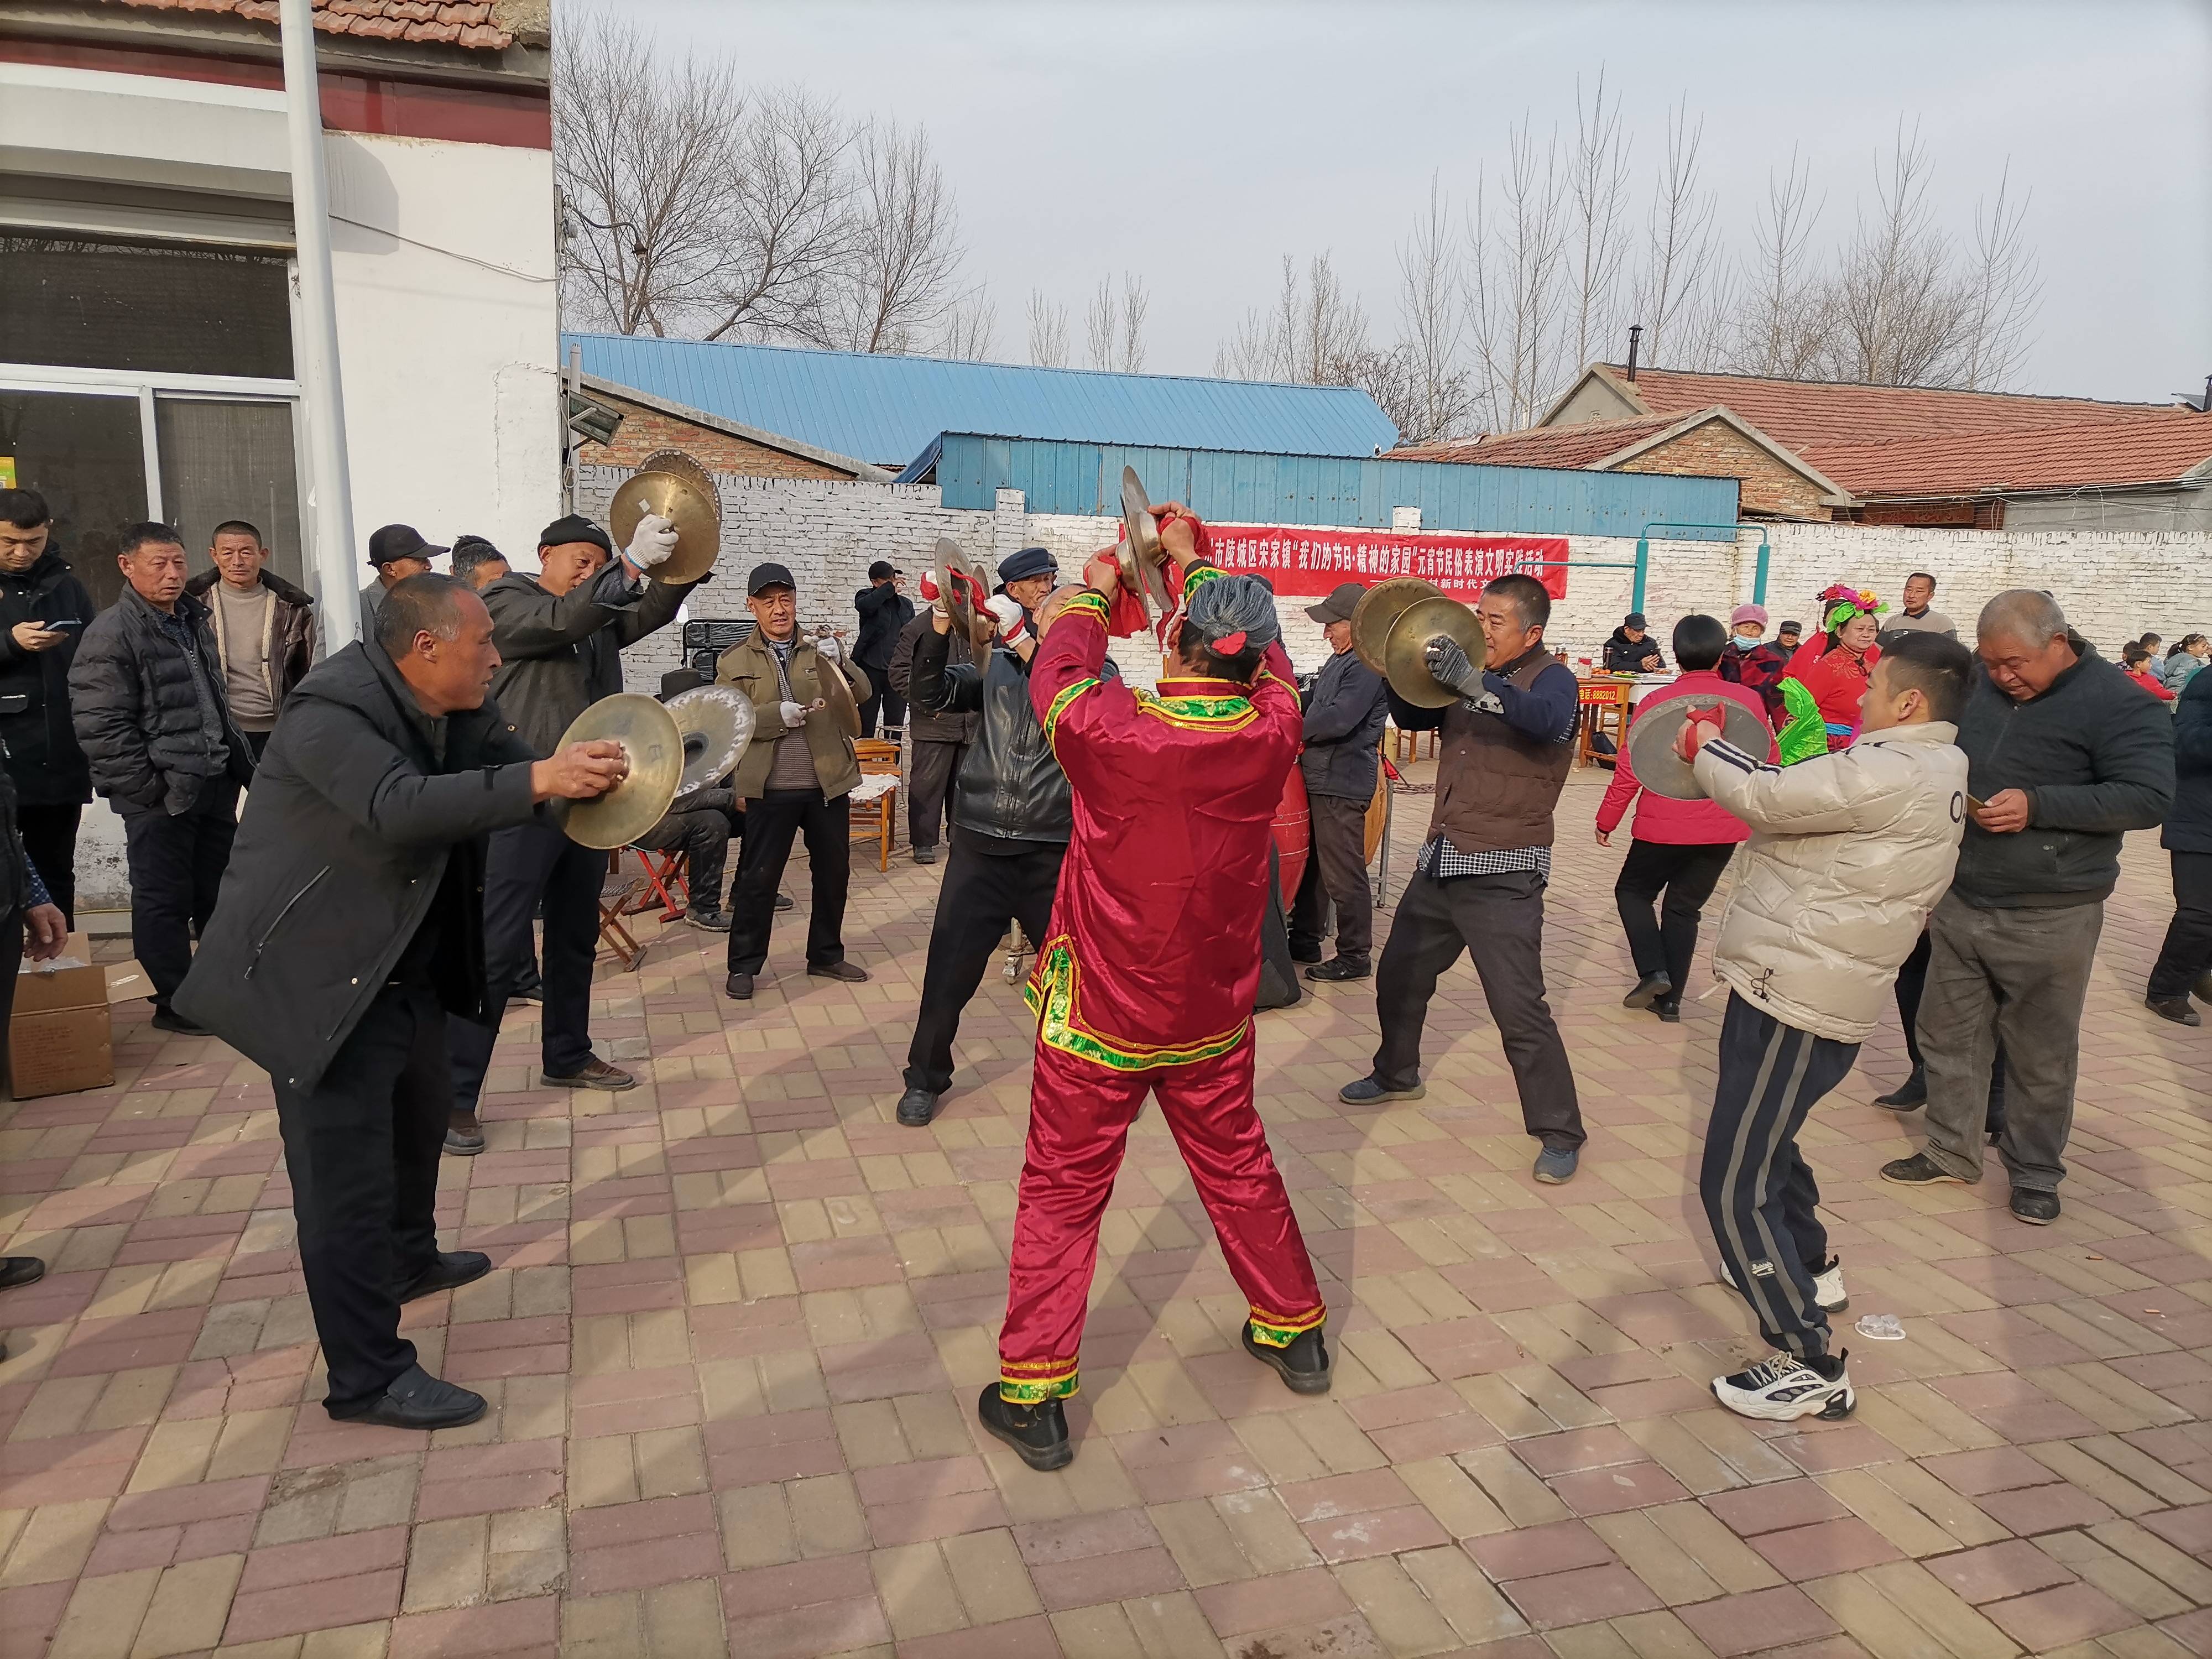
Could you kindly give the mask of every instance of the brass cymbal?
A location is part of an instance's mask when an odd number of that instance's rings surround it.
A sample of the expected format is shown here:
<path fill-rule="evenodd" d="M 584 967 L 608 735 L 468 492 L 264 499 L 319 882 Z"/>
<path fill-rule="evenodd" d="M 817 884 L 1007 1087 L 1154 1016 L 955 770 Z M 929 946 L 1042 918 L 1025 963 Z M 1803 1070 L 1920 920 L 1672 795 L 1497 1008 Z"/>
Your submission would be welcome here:
<path fill-rule="evenodd" d="M 713 569 L 720 553 L 720 514 L 718 495 L 710 475 L 699 462 L 679 450 L 665 450 L 650 454 L 614 494 L 608 513 L 608 532 L 617 548 L 626 548 L 641 517 L 649 512 L 669 520 L 676 527 L 678 543 L 670 558 L 650 573 L 654 580 L 675 586 L 696 581 Z"/>
<path fill-rule="evenodd" d="M 756 727 L 756 712 L 750 699 L 727 685 L 698 687 L 670 699 L 665 706 L 677 724 L 685 756 L 678 794 L 720 782 L 732 772 L 746 750 Z"/>
<path fill-rule="evenodd" d="M 1458 644 L 1477 670 L 1483 666 L 1487 651 L 1477 614 L 1470 607 L 1439 593 L 1417 601 L 1405 609 L 1391 626 L 1384 647 L 1385 676 L 1393 691 L 1406 702 L 1425 708 L 1445 708 L 1463 695 L 1437 680 L 1426 664 L 1425 653 L 1429 642 L 1441 635 Z"/>
<path fill-rule="evenodd" d="M 979 647 L 988 647 L 995 633 L 995 624 L 972 599 L 971 593 L 988 593 L 990 586 L 979 568 L 968 559 L 961 545 L 949 538 L 939 538 L 936 544 L 934 578 L 957 631 Z M 976 584 L 972 590 L 954 577 L 957 575 Z"/>
<path fill-rule="evenodd" d="M 1764 760 L 1772 740 L 1772 732 L 1758 716 L 1741 704 L 1717 694 L 1702 695 L 1694 692 L 1652 696 L 1636 710 L 1630 724 L 1626 746 L 1638 785 L 1665 798 L 1686 800 L 1707 799 L 1691 764 L 1681 760 L 1673 746 L 1691 714 L 1718 713 L 1725 740 L 1746 752 Z"/>
<path fill-rule="evenodd" d="M 1124 584 L 1163 617 L 1171 612 L 1175 605 L 1163 574 L 1167 557 L 1159 542 L 1157 520 L 1151 511 L 1148 495 L 1133 467 L 1125 465 L 1121 483 L 1124 536 L 1117 554 Z"/>
<path fill-rule="evenodd" d="M 1387 673 L 1384 649 L 1392 626 L 1408 606 L 1420 599 L 1438 595 L 1442 591 L 1432 583 L 1417 577 L 1387 578 L 1368 588 L 1357 603 L 1351 620 L 1353 650 L 1363 663 L 1377 674 Z"/>
<path fill-rule="evenodd" d="M 823 664 L 817 658 L 816 671 L 817 695 L 825 705 L 839 731 L 848 738 L 858 738 L 862 730 L 859 707 L 842 671 L 844 659 L 842 653 L 836 665 Z"/>
<path fill-rule="evenodd" d="M 611 790 L 592 800 L 566 802 L 560 815 L 563 831 L 572 840 L 587 847 L 608 850 L 627 846 L 652 828 L 666 812 L 681 781 L 684 758 L 683 741 L 675 720 L 667 708 L 651 697 L 635 694 L 616 694 L 593 703 L 580 714 L 560 738 L 556 750 L 578 743 L 609 739 L 620 743 L 630 768 L 627 776 Z"/>

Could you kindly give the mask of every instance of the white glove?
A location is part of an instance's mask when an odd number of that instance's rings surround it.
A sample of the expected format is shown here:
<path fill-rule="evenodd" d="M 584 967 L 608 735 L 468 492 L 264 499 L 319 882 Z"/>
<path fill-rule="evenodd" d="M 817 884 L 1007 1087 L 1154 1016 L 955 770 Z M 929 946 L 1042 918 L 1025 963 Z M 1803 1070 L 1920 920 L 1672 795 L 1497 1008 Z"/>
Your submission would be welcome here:
<path fill-rule="evenodd" d="M 815 648 L 818 659 L 834 664 L 840 662 L 842 655 L 841 643 L 834 635 L 825 635 L 815 641 Z"/>
<path fill-rule="evenodd" d="M 805 720 L 805 711 L 803 706 L 795 702 L 787 701 L 780 704 L 780 714 L 785 727 L 789 730 L 797 730 L 803 726 Z"/>
<path fill-rule="evenodd" d="M 1026 617 L 1023 607 L 1008 595 L 1001 593 L 992 596 L 987 602 L 987 609 L 997 623 L 1002 641 L 1010 647 L 1018 644 L 1027 631 Z"/>
<path fill-rule="evenodd" d="M 648 513 L 640 519 L 624 556 L 632 567 L 647 571 L 665 562 L 675 552 L 678 533 L 672 520 Z"/>

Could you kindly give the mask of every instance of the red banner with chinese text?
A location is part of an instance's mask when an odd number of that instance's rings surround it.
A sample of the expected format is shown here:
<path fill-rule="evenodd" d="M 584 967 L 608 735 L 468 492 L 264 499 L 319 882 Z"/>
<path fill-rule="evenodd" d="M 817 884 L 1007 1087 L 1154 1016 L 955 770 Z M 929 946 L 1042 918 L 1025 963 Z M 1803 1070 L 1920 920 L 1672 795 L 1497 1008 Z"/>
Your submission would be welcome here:
<path fill-rule="evenodd" d="M 1391 577 L 1416 576 L 1431 581 L 1454 599 L 1473 603 L 1490 580 L 1521 570 L 1540 580 L 1553 599 L 1565 599 L 1569 542 L 1559 537 L 1208 524 L 1217 563 L 1226 571 L 1266 576 L 1285 596 L 1319 596 L 1346 580 L 1371 582 Z"/>

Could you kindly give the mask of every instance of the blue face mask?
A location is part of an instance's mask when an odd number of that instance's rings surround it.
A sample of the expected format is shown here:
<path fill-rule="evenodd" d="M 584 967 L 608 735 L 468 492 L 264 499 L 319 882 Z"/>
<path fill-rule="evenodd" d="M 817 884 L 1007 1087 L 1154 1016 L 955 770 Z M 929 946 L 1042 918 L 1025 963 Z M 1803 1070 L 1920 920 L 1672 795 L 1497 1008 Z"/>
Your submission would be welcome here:
<path fill-rule="evenodd" d="M 1732 636 L 1732 645 L 1738 650 L 1748 650 L 1761 643 L 1760 635 L 1743 633 L 1737 633 Z"/>

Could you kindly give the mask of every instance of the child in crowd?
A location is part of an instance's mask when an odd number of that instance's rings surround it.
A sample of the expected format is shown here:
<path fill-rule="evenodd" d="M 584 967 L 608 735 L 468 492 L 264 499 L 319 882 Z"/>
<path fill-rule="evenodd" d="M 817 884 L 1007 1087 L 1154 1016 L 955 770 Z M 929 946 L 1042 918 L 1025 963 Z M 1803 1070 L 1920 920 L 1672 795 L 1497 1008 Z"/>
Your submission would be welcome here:
<path fill-rule="evenodd" d="M 1966 760 L 1954 741 L 1972 660 L 1966 647 L 1938 634 L 1907 634 L 1876 661 L 1859 711 L 1859 736 L 1849 746 L 1783 769 L 1724 742 L 1712 723 L 1686 724 L 1677 745 L 1712 800 L 1752 828 L 1744 865 L 1721 921 L 1713 966 L 1730 989 L 1720 1042 L 1719 1074 L 1700 1174 L 1701 1195 L 1720 1250 L 1722 1279 L 1746 1297 L 1774 1355 L 1711 1384 L 1720 1403 L 1741 1415 L 1770 1420 L 1847 1417 L 1856 1404 L 1842 1352 L 1832 1352 L 1828 1312 L 1845 1304 L 1841 1273 L 1815 1212 L 1819 1189 L 1796 1141 L 1811 1109 L 1851 1070 L 1862 1042 L 1881 1018 L 1894 975 L 1953 878 L 1964 821 Z"/>
<path fill-rule="evenodd" d="M 2124 646 L 2122 654 L 2123 671 L 2128 678 L 2162 702 L 2172 702 L 2178 695 L 2154 670 L 2151 653 L 2143 644 L 2137 642 Z"/>

